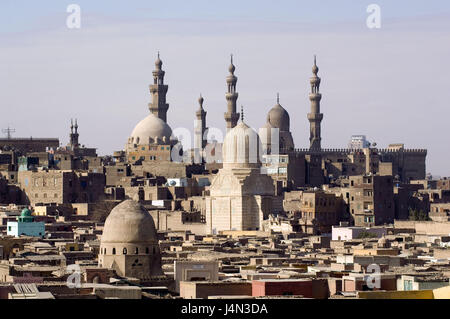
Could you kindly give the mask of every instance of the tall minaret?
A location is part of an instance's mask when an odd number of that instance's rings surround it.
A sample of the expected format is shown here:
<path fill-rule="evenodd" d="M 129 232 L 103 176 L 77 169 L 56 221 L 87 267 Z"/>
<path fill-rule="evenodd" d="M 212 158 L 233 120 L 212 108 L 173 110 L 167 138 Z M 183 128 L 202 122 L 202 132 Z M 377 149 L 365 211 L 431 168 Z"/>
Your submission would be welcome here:
<path fill-rule="evenodd" d="M 309 94 L 309 98 L 311 102 L 311 111 L 308 115 L 308 119 L 310 123 L 310 150 L 321 150 L 321 122 L 323 118 L 323 114 L 320 111 L 320 103 L 322 96 L 319 91 L 321 80 L 317 75 L 319 70 L 316 63 L 316 56 L 314 56 L 314 65 L 312 69 L 313 75 L 310 80 L 311 86 L 311 93 Z"/>
<path fill-rule="evenodd" d="M 195 138 L 194 147 L 197 153 L 197 149 L 200 155 L 202 153 L 201 152 L 206 146 L 207 141 L 204 138 L 206 130 L 207 132 L 206 121 L 206 116 L 207 112 L 203 109 L 203 105 L 204 99 L 201 94 L 198 100 L 199 104 L 199 108 L 196 112 Z"/>
<path fill-rule="evenodd" d="M 164 85 L 164 79 L 165 71 L 162 70 L 162 62 L 160 59 L 159 51 L 158 53 L 158 57 L 155 63 L 155 70 L 151 73 L 153 73 L 154 83 L 150 87 L 150 92 L 152 95 L 152 103 L 149 103 L 149 108 L 150 112 L 161 119 L 165 122 L 167 122 L 167 111 L 169 106 L 166 102 L 166 96 L 168 89 L 168 85 Z"/>
<path fill-rule="evenodd" d="M 75 119 L 75 125 L 73 124 L 73 120 L 71 120 L 71 124 L 70 143 L 71 148 L 74 149 L 79 147 L 79 139 L 78 128 L 77 119 Z"/>
<path fill-rule="evenodd" d="M 224 116 L 226 123 L 227 131 L 235 127 L 238 121 L 239 117 L 239 113 L 236 113 L 236 103 L 238 96 L 236 89 L 237 77 L 234 75 L 235 67 L 233 63 L 233 55 L 231 55 L 231 63 L 229 69 L 230 75 L 226 78 L 227 86 L 228 90 L 226 94 L 227 106 L 227 111 Z"/>

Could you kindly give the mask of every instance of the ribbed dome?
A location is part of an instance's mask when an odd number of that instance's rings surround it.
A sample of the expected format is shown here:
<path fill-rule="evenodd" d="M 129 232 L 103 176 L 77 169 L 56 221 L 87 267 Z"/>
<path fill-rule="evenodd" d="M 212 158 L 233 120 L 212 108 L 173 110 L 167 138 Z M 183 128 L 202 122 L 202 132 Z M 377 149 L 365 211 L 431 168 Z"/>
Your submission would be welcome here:
<path fill-rule="evenodd" d="M 270 123 L 272 127 L 281 129 L 279 130 L 282 131 L 289 131 L 290 129 L 290 118 L 288 113 L 278 102 L 269 112 L 267 118 L 267 122 L 269 122 Z"/>
<path fill-rule="evenodd" d="M 155 226 L 153 218 L 143 206 L 137 202 L 132 200 L 125 200 L 125 201 L 116 206 L 110 213 L 106 219 L 101 240 L 101 244 L 108 243 L 157 243 L 157 238 Z"/>
<path fill-rule="evenodd" d="M 228 132 L 224 140 L 222 151 L 224 165 L 228 166 L 232 165 L 238 167 L 257 167 L 261 164 L 259 158 L 262 147 L 258 134 L 251 128 L 243 122 L 241 121 L 238 125 Z"/>
<path fill-rule="evenodd" d="M 169 143 L 172 133 L 170 126 L 162 120 L 153 114 L 149 114 L 149 115 L 137 124 L 131 134 L 130 138 L 129 143 L 134 144 L 142 144 L 165 143 Z"/>

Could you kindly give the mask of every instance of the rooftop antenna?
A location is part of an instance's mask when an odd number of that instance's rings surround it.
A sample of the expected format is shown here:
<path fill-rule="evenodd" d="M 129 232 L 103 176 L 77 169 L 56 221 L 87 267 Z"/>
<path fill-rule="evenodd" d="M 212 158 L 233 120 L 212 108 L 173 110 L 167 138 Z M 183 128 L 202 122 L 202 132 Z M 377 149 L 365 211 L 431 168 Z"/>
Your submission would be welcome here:
<path fill-rule="evenodd" d="M 6 133 L 7 139 L 11 139 L 11 133 L 14 133 L 15 131 L 15 129 L 10 128 L 8 124 L 8 127 L 6 129 L 2 129 L 2 132 L 5 133 Z"/>

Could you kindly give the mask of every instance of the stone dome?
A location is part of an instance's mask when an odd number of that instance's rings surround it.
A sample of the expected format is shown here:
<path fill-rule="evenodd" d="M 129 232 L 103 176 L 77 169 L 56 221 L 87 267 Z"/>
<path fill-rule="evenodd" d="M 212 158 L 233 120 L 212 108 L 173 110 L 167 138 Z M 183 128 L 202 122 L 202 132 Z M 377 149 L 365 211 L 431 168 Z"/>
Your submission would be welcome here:
<path fill-rule="evenodd" d="M 129 141 L 130 144 L 169 144 L 172 134 L 172 130 L 169 125 L 158 117 L 153 114 L 149 114 L 149 115 L 139 122 L 135 127 L 130 136 Z"/>
<path fill-rule="evenodd" d="M 289 131 L 290 129 L 290 118 L 288 113 L 278 102 L 269 112 L 267 116 L 267 122 L 269 122 L 270 123 L 272 127 L 281 129 L 279 130 L 281 131 Z"/>
<path fill-rule="evenodd" d="M 153 218 L 145 208 L 139 203 L 133 200 L 125 200 L 113 209 L 112 209 L 105 222 L 103 233 L 101 239 L 101 244 L 110 243 L 121 243 L 125 244 L 132 243 L 157 243 L 157 235 Z"/>
<path fill-rule="evenodd" d="M 255 131 L 242 121 L 227 133 L 223 142 L 222 153 L 224 166 L 245 167 L 260 167 L 260 161 L 259 157 L 262 149 L 262 145 L 259 136 Z"/>

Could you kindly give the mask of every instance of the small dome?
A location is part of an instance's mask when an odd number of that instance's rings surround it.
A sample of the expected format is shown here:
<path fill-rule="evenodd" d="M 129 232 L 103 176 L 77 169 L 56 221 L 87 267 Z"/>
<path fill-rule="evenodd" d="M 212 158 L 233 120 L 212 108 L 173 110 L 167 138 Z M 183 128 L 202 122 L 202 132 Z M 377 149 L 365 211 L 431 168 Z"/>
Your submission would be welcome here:
<path fill-rule="evenodd" d="M 21 217 L 28 217 L 32 216 L 32 214 L 31 210 L 30 210 L 27 208 L 26 208 L 22 210 L 21 213 Z"/>
<path fill-rule="evenodd" d="M 136 125 L 130 136 L 130 144 L 148 144 L 156 142 L 158 140 L 162 142 L 169 143 L 172 135 L 172 131 L 169 125 L 165 122 L 153 114 L 150 114 Z"/>
<path fill-rule="evenodd" d="M 290 118 L 288 113 L 278 102 L 269 112 L 267 118 L 267 122 L 271 124 L 272 127 L 281 129 L 279 130 L 281 131 L 289 131 L 290 129 Z"/>
<path fill-rule="evenodd" d="M 103 233 L 101 239 L 101 244 L 108 243 L 157 243 L 157 238 L 154 220 L 147 210 L 138 202 L 131 200 L 125 200 L 114 208 L 112 209 L 105 222 Z"/>
<path fill-rule="evenodd" d="M 232 164 L 236 166 L 253 167 L 251 166 L 259 167 L 260 163 L 259 157 L 261 152 L 262 146 L 259 136 L 255 131 L 243 122 L 241 121 L 238 125 L 228 132 L 225 137 L 222 149 L 223 163 L 227 165 Z"/>

